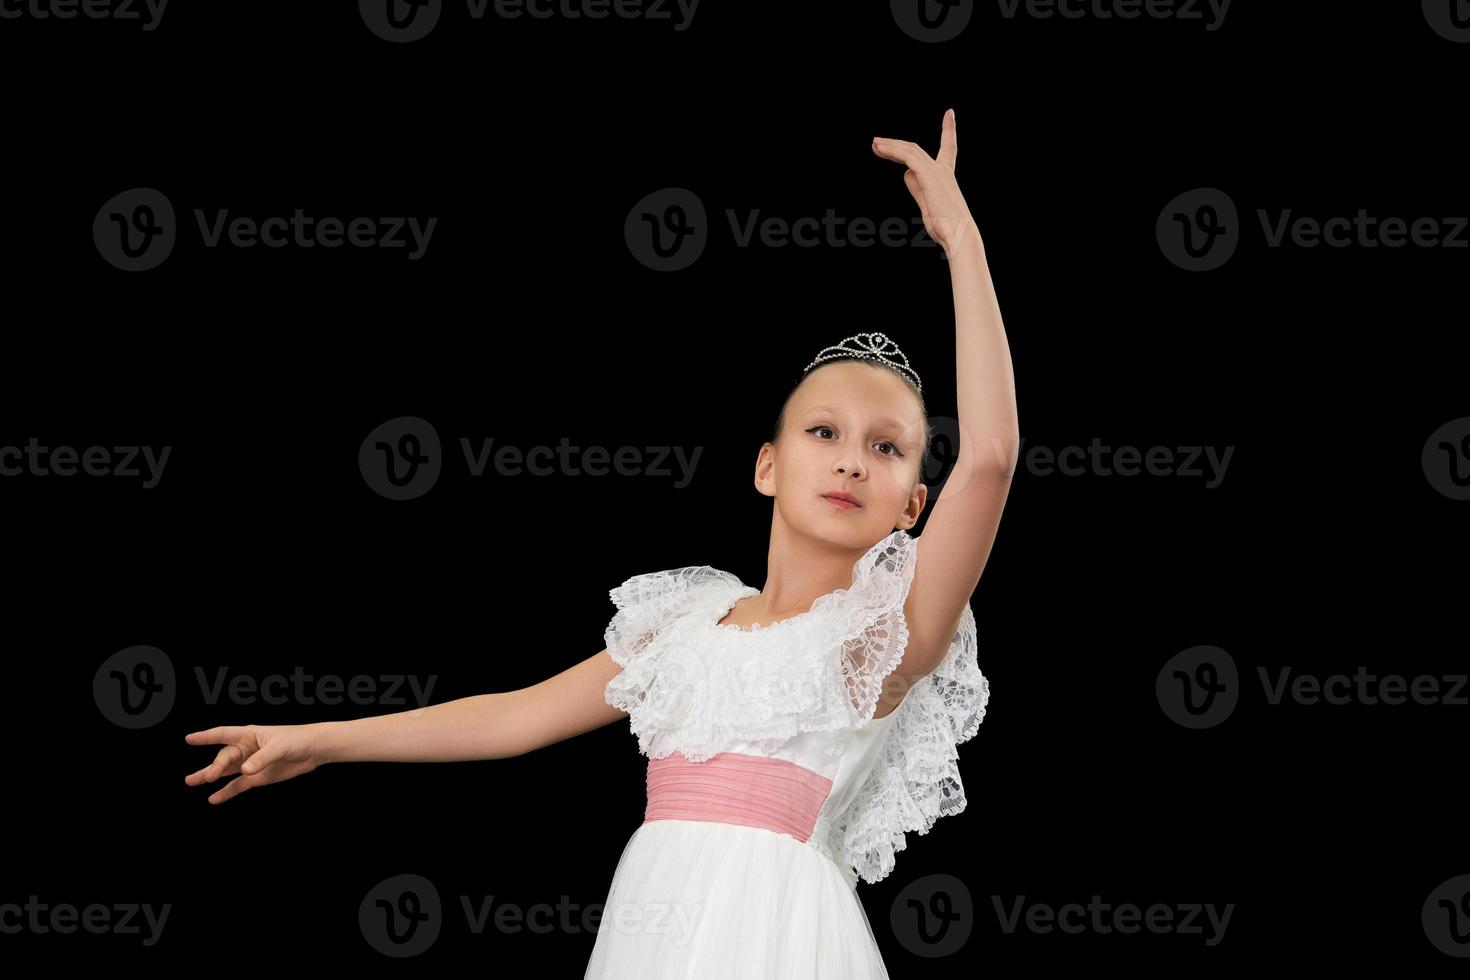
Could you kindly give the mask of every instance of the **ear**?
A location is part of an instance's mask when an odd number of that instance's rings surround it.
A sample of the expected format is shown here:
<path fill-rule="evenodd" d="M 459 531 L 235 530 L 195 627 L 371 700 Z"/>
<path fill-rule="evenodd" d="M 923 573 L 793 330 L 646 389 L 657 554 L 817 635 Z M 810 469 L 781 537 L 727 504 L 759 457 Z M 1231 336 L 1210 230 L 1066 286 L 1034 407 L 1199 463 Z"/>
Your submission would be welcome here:
<path fill-rule="evenodd" d="M 753 481 L 756 488 L 761 494 L 770 497 L 775 497 L 774 477 L 775 455 L 775 445 L 770 442 L 764 442 L 758 454 Z"/>
<path fill-rule="evenodd" d="M 928 489 L 926 484 L 919 482 L 912 492 L 901 516 L 900 529 L 907 530 L 916 525 L 927 500 Z"/>

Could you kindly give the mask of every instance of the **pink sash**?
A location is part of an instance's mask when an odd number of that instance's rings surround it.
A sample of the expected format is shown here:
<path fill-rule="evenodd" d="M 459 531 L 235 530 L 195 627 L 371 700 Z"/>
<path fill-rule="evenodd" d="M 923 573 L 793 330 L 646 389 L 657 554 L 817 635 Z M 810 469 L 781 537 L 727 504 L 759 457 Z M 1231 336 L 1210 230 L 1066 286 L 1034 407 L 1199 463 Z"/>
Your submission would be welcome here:
<path fill-rule="evenodd" d="M 698 764 L 689 761 L 678 751 L 666 757 L 649 761 L 647 775 L 647 803 L 644 822 L 665 819 L 709 821 L 769 829 L 806 842 L 812 833 L 819 812 L 831 789 L 831 779 L 789 761 L 761 756 L 724 752 Z"/>

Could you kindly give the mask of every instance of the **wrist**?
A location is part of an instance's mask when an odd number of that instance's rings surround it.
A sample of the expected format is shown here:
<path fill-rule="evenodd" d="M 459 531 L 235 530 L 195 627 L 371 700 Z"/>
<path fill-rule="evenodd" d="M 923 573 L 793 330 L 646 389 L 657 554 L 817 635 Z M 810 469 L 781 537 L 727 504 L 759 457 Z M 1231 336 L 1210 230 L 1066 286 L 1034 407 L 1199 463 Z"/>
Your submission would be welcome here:
<path fill-rule="evenodd" d="M 984 257 L 984 248 L 978 227 L 972 220 L 961 227 L 950 239 L 945 250 L 947 259 L 951 261 L 957 258 L 972 257 Z"/>
<path fill-rule="evenodd" d="M 341 761 L 341 755 L 345 740 L 345 733 L 343 729 L 344 722 L 321 722 L 308 725 L 311 736 L 312 754 L 318 765 Z"/>

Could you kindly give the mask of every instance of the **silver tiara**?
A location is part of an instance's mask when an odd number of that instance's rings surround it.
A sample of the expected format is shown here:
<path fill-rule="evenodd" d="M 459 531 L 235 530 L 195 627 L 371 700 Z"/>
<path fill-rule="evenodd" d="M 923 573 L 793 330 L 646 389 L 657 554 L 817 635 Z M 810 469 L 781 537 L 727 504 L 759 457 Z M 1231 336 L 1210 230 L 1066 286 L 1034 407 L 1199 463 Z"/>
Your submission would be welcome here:
<path fill-rule="evenodd" d="M 911 380 L 917 391 L 922 395 L 922 386 L 918 375 L 909 365 L 908 359 L 895 342 L 880 332 L 865 332 L 846 338 L 837 345 L 825 348 L 803 371 L 803 376 L 819 364 L 831 360 L 854 357 L 859 359 L 880 361 L 898 370 Z M 890 359 L 890 355 L 896 355 L 902 362 Z"/>

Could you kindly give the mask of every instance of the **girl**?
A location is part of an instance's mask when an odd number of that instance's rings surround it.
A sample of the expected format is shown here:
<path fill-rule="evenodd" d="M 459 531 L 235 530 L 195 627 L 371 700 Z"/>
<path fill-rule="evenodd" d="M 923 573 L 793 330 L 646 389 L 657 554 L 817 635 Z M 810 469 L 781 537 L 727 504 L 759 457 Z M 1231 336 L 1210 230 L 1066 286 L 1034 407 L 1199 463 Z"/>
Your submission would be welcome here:
<path fill-rule="evenodd" d="M 985 714 L 989 684 L 978 668 L 976 629 L 969 602 L 990 552 L 1008 490 L 1019 438 L 1009 352 L 979 233 L 955 181 L 956 123 L 948 110 L 936 159 L 912 142 L 875 138 L 872 152 L 901 164 L 929 235 L 945 250 L 951 272 L 956 321 L 957 400 L 961 439 L 956 462 L 920 539 L 907 534 L 921 516 L 929 490 L 920 480 L 930 433 L 921 380 L 895 342 L 882 333 L 860 333 L 818 353 L 790 394 L 755 464 L 755 486 L 773 500 L 767 576 L 759 591 L 708 565 L 636 574 L 609 592 L 617 610 L 605 632 L 606 650 L 534 686 L 387 715 L 311 725 L 219 727 L 186 735 L 189 744 L 224 744 L 212 764 L 186 777 L 191 786 L 242 773 L 208 798 L 213 803 L 341 761 L 454 761 L 507 758 L 627 718 L 648 761 L 646 819 L 627 843 L 613 877 L 586 977 L 796 980 L 879 978 L 888 976 L 854 886 L 886 877 L 909 831 L 926 834 L 937 819 L 965 808 L 955 746 L 974 735 Z"/>

